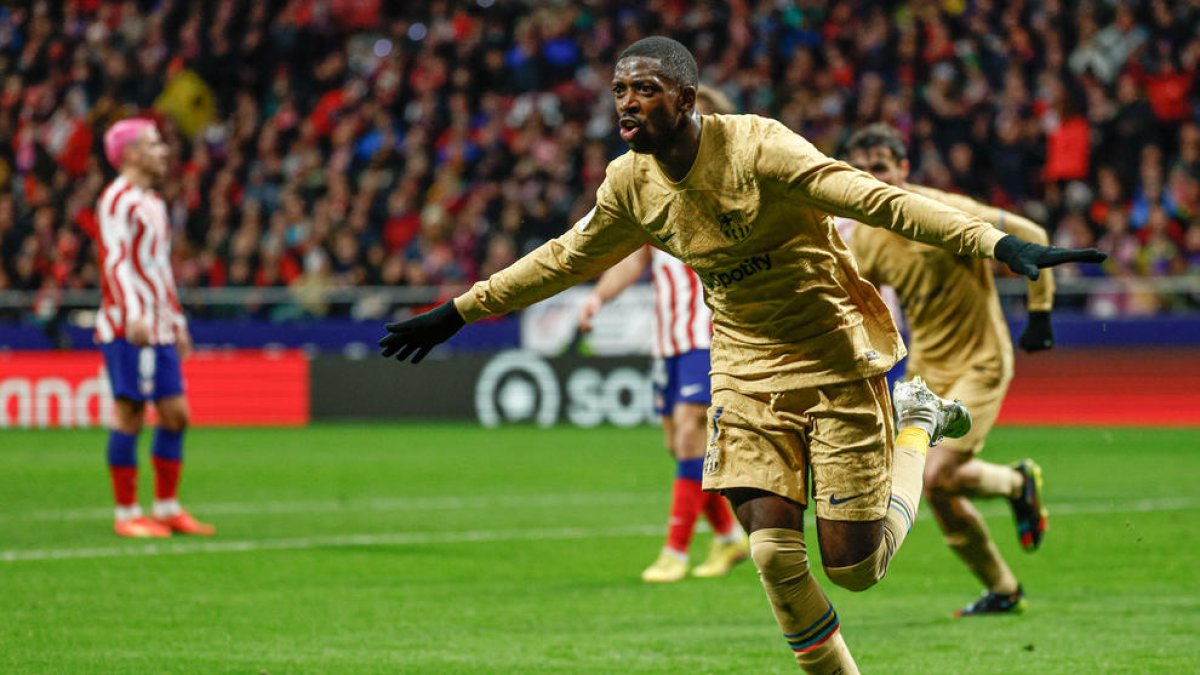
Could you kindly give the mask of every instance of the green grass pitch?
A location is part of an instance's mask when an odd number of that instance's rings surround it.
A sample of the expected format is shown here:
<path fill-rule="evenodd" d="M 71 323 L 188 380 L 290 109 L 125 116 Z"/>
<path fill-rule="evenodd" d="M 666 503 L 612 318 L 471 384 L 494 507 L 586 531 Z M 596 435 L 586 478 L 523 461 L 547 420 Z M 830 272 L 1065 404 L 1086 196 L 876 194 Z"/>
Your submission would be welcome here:
<path fill-rule="evenodd" d="M 112 535 L 102 431 L 0 431 L 0 673 L 797 673 L 749 563 L 726 578 L 648 587 L 637 576 L 661 546 L 673 469 L 655 429 L 483 429 L 462 425 L 323 425 L 297 430 L 195 430 L 188 435 L 183 497 L 195 514 L 218 525 L 217 538 L 127 542 Z M 842 616 L 844 634 L 865 673 L 1200 673 L 1200 491 L 1200 430 L 1006 429 L 996 430 L 984 457 L 1003 462 L 1033 454 L 1044 466 L 1052 519 L 1042 552 L 1020 552 L 1005 503 L 983 506 L 998 543 L 1027 588 L 1031 608 L 1023 616 L 954 620 L 949 614 L 980 590 L 943 544 L 934 522 L 924 513 L 882 584 L 860 595 L 836 589 L 817 573 Z M 694 559 L 702 555 L 709 536 L 701 532 L 692 546 Z M 149 500 L 150 476 L 144 468 L 141 494 Z"/>

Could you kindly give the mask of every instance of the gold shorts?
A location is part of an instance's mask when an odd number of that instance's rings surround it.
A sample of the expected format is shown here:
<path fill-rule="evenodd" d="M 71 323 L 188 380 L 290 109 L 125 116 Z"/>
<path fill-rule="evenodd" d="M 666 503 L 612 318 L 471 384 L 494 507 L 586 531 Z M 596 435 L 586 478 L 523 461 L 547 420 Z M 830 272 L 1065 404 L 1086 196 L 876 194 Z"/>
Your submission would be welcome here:
<path fill-rule="evenodd" d="M 703 489 L 755 488 L 774 493 L 806 506 L 808 502 L 808 474 L 812 476 L 811 494 L 815 500 L 818 518 L 845 521 L 870 521 L 885 517 L 890 498 L 893 445 L 893 412 L 884 375 L 867 379 L 779 393 L 749 394 L 726 389 L 715 390 L 709 413 L 709 442 L 704 464 Z"/>
<path fill-rule="evenodd" d="M 943 398 L 961 400 L 967 407 L 972 417 L 972 430 L 965 436 L 958 439 L 945 439 L 938 447 L 957 452 L 977 454 L 984 448 L 986 437 L 996 422 L 1012 376 L 999 370 L 971 368 L 955 377 L 928 377 L 925 381 L 933 392 Z"/>

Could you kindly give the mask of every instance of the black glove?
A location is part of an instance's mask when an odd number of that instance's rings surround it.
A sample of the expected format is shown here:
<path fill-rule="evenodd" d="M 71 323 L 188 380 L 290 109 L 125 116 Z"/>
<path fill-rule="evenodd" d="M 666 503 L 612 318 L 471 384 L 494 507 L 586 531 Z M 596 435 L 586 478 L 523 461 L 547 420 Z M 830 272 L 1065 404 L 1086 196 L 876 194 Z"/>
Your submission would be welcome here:
<path fill-rule="evenodd" d="M 385 325 L 388 334 L 379 340 L 379 345 L 385 358 L 395 355 L 398 360 L 403 362 L 415 352 L 411 363 L 419 363 L 433 347 L 447 340 L 459 331 L 466 323 L 455 308 L 453 301 L 449 301 L 430 311 L 400 322 Z"/>
<path fill-rule="evenodd" d="M 1071 262 L 1100 263 L 1107 259 L 1108 255 L 1094 248 L 1084 249 L 1067 249 L 1050 246 L 1044 246 L 1022 240 L 1013 235 L 1006 235 L 996 244 L 993 255 L 995 259 L 1005 263 L 1012 271 L 1035 280 L 1039 277 L 1039 269 Z"/>
<path fill-rule="evenodd" d="M 1021 349 L 1029 353 L 1051 349 L 1054 344 L 1053 332 L 1048 311 L 1030 311 L 1027 322 L 1018 342 Z"/>

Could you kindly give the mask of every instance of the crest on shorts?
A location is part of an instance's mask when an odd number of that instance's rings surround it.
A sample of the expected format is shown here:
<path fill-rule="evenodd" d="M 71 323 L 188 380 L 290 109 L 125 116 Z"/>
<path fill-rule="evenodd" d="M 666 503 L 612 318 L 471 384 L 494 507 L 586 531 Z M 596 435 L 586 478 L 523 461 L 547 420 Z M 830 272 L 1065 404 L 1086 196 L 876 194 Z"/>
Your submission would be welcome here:
<path fill-rule="evenodd" d="M 720 231 L 725 238 L 733 242 L 740 242 L 746 239 L 749 235 L 751 231 L 751 227 L 744 213 L 738 209 L 721 214 L 718 218 L 720 225 Z"/>
<path fill-rule="evenodd" d="M 703 473 L 709 475 L 716 473 L 720 467 L 721 450 L 716 445 L 708 447 L 704 458 Z"/>
<path fill-rule="evenodd" d="M 720 467 L 721 461 L 721 449 L 717 442 L 720 435 L 719 421 L 723 413 L 723 406 L 717 406 L 712 411 L 711 418 L 712 430 L 707 449 L 704 457 L 703 472 L 706 475 L 716 473 Z"/>

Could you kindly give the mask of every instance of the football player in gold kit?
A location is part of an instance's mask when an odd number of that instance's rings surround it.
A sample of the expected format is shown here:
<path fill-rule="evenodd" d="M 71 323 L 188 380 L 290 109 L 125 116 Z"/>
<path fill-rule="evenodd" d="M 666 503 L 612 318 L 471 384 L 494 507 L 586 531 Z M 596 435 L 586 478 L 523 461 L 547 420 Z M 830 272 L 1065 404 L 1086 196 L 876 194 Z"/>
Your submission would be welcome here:
<path fill-rule="evenodd" d="M 929 449 L 925 466 L 924 491 L 949 545 L 986 588 L 982 597 L 956 613 L 960 616 L 1021 611 L 1024 607 L 1024 591 L 999 552 L 971 498 L 1006 497 L 1013 507 L 1021 545 L 1031 552 L 1039 546 L 1047 522 L 1040 496 L 1041 469 L 1029 458 L 1009 467 L 975 459 L 996 419 L 1013 372 L 1013 347 L 988 261 L 966 257 L 907 239 L 877 228 L 854 227 L 846 238 L 863 277 L 876 284 L 895 288 L 909 326 L 908 373 L 921 376 L 932 389 L 945 396 L 963 401 L 971 411 L 974 426 L 969 434 Z M 845 144 L 848 161 L 883 181 L 961 209 L 1027 241 L 1046 244 L 1049 239 L 1042 228 L 1022 216 L 981 204 L 967 197 L 907 183 L 909 164 L 903 139 L 897 130 L 885 124 L 873 124 L 856 131 Z M 1029 283 L 1028 302 L 1029 320 L 1019 342 L 1030 353 L 1053 347 L 1049 318 L 1054 293 L 1053 276 L 1047 272 Z"/>
<path fill-rule="evenodd" d="M 842 162 L 832 160 L 778 122 L 751 115 L 693 115 L 698 77 L 696 62 L 683 45 L 665 37 L 649 37 L 628 46 L 615 65 L 612 87 L 621 135 L 631 151 L 611 162 L 592 211 L 564 233 L 460 296 L 427 313 L 390 325 L 380 342 L 384 356 L 417 362 L 469 322 L 518 310 L 593 277 L 647 243 L 683 260 L 701 277 L 714 316 L 709 441 L 703 476 L 704 489 L 724 491 L 751 540 L 751 553 L 778 622 L 801 667 L 812 673 L 857 673 L 834 610 L 810 570 L 802 525 L 810 492 L 815 503 L 822 563 L 830 580 L 850 590 L 864 590 L 881 579 L 912 524 L 920 494 L 925 453 L 929 443 L 966 434 L 971 423 L 963 407 L 937 397 L 918 381 L 896 386 L 897 433 L 884 375 L 905 352 L 893 321 L 874 287 L 860 277 L 849 251 L 834 229 L 832 213 L 976 257 L 1000 259 L 1020 273 L 1036 278 L 1039 268 L 1072 261 L 1099 262 L 1104 254 L 1039 246 L 1003 233 L 964 212 L 886 184 Z"/>
<path fill-rule="evenodd" d="M 645 246 L 604 272 L 580 310 L 580 329 L 587 332 L 600 308 L 638 280 L 650 268 L 655 292 L 657 345 L 654 372 L 655 409 L 660 413 L 665 443 L 677 463 L 666 543 L 653 563 L 641 573 L 641 580 L 652 583 L 677 582 L 688 575 L 688 549 L 699 513 L 703 512 L 712 527 L 713 537 L 707 558 L 691 572 L 694 577 L 707 578 L 727 575 L 736 564 L 749 557 L 749 544 L 722 495 L 702 490 L 703 465 L 707 447 L 707 411 L 711 401 L 709 344 L 711 337 L 711 313 L 703 304 L 701 284 L 693 271 L 671 257 Z M 719 90 L 701 84 L 697 90 L 695 109 L 696 114 L 736 113 L 732 102 Z"/>

